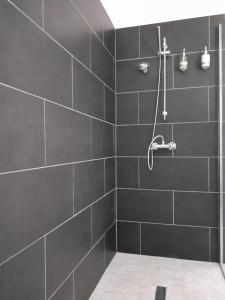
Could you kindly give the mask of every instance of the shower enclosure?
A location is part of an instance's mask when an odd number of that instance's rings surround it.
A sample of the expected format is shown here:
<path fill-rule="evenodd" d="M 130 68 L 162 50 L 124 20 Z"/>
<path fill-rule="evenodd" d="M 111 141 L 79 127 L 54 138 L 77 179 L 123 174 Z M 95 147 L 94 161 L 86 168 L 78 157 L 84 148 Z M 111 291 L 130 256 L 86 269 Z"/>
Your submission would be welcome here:
<path fill-rule="evenodd" d="M 219 69 L 218 67 L 219 73 L 219 201 L 219 205 L 220 213 L 219 211 L 220 219 L 220 263 L 222 271 L 225 277 L 225 259 L 224 244 L 225 236 L 224 238 L 225 229 L 224 231 L 225 225 L 225 211 L 224 206 L 225 208 L 224 185 L 224 169 L 223 165 L 224 149 L 223 145 L 225 132 L 223 129 L 223 123 L 224 115 L 223 108 L 224 104 L 223 83 L 223 59 L 222 54 L 223 42 L 223 38 L 222 34 L 223 30 L 222 24 L 219 24 Z"/>

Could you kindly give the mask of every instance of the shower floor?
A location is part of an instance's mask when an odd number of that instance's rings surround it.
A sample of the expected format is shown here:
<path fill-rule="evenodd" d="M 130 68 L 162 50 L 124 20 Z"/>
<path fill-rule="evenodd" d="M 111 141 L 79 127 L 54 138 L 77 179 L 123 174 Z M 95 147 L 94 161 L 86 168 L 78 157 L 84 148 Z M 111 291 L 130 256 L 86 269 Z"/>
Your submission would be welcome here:
<path fill-rule="evenodd" d="M 117 253 L 97 286 L 90 299 L 95 300 L 155 300 L 156 286 L 166 287 L 166 300 L 225 300 L 225 280 L 218 264 L 214 263 L 203 262 L 159 257 L 145 256 L 130 254 Z"/>

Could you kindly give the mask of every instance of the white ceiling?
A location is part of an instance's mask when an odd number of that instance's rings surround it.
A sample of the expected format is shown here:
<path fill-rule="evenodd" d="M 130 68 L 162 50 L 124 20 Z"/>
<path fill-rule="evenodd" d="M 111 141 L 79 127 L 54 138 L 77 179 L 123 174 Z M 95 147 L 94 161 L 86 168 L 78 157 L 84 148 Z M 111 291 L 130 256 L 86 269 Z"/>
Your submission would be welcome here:
<path fill-rule="evenodd" d="M 212 15 L 225 13 L 225 0 L 207 0 L 203 1 L 197 0 L 189 0 L 185 1 L 179 0 L 101 0 L 101 1 L 113 23 L 116 28 L 128 27 L 132 26 L 148 24 L 182 19 L 196 17 Z"/>

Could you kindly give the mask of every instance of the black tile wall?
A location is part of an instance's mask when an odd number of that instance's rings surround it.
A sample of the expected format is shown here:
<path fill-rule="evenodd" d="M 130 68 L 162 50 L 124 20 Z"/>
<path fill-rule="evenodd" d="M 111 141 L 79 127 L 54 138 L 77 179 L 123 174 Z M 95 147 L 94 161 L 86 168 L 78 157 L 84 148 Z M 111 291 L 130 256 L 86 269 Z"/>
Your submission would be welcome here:
<path fill-rule="evenodd" d="M 54 300 L 60 300 L 64 299 L 69 300 L 73 300 L 73 275 L 70 275 L 70 276 L 65 282 L 51 299 Z"/>
<path fill-rule="evenodd" d="M 145 255 L 160 256 L 170 257 L 209 261 L 209 228 L 175 226 L 169 225 L 147 224 L 142 224 L 141 227 L 141 247 L 141 253 Z"/>
<path fill-rule="evenodd" d="M 140 225 L 139 223 L 129 222 L 122 222 L 118 221 L 117 224 L 117 247 L 119 252 L 129 253 L 140 254 Z"/>
<path fill-rule="evenodd" d="M 124 220 L 133 221 L 144 222 L 173 223 L 173 203 L 172 192 L 153 191 L 141 190 L 118 190 L 117 201 L 117 212 L 119 220 Z"/>
<path fill-rule="evenodd" d="M 119 157 L 121 158 L 117 158 L 117 187 L 133 188 L 137 188 L 139 184 L 138 171 L 138 167 L 139 161 L 138 163 L 138 158 L 134 157 L 135 158 L 125 158 Z"/>
<path fill-rule="evenodd" d="M 87 209 L 84 213 L 80 214 L 69 221 L 54 231 L 47 237 L 46 242 L 46 254 L 47 264 L 46 268 L 47 290 L 47 295 L 48 297 L 55 291 L 57 287 L 71 272 L 90 249 L 91 245 L 91 234 L 90 230 L 91 226 L 91 209 Z"/>
<path fill-rule="evenodd" d="M 92 243 L 95 243 L 103 234 L 113 223 L 115 219 L 115 198 L 114 191 L 103 198 L 93 205 L 92 210 Z"/>
<path fill-rule="evenodd" d="M 137 26 L 138 27 L 122 28 L 117 30 L 116 35 L 116 48 L 117 46 L 116 52 L 117 58 L 118 60 L 122 59 L 137 58 L 139 57 L 139 27 Z"/>
<path fill-rule="evenodd" d="M 42 100 L 9 88 L 4 86 L 0 86 L 0 131 L 1 137 L 0 158 L 0 172 L 9 171 L 19 169 L 25 169 L 31 167 L 38 167 L 43 166 L 45 162 L 44 143 L 44 104 Z"/>
<path fill-rule="evenodd" d="M 115 63 L 115 30 L 100 1 L 96 0 L 87 1 L 73 0 L 15 0 L 0 2 L 0 42 L 2 46 L 0 52 L 0 122 L 1 128 L 0 157 L 0 224 L 2 231 L 0 238 L 0 299 L 37 299 L 41 300 L 74 299 L 74 284 L 82 297 L 82 285 L 83 281 L 89 296 L 116 252 L 114 188 L 115 190 L 115 159 L 114 155 L 115 115 L 114 67 Z M 95 248 L 91 249 L 94 239 L 102 240 Z M 89 266 L 94 269 L 89 272 Z"/>
<path fill-rule="evenodd" d="M 85 113 L 104 120 L 104 87 L 102 83 L 89 71 L 80 64 L 74 61 L 73 76 L 74 80 L 73 89 L 73 105 L 74 109 L 81 111 Z"/>
<path fill-rule="evenodd" d="M 42 22 L 42 17 L 43 19 L 42 12 L 42 0 L 13 0 L 12 2 L 17 6 L 33 20 L 41 26 L 43 25 Z"/>
<path fill-rule="evenodd" d="M 62 0 L 45 0 L 44 19 L 44 24 L 45 30 L 49 33 L 72 54 L 86 65 L 89 66 L 90 60 L 90 35 L 89 28 L 87 24 L 82 17 L 73 4 L 72 1 L 68 0 L 60 1 Z"/>
<path fill-rule="evenodd" d="M 74 178 L 75 182 L 74 187 L 74 201 L 75 211 L 78 211 L 89 205 L 95 201 L 99 198 L 104 195 L 104 160 L 98 160 L 96 161 L 91 161 L 78 164 L 74 166 Z"/>
<path fill-rule="evenodd" d="M 5 300 L 18 299 L 24 299 L 45 300 L 45 282 L 44 247 L 44 243 L 43 239 L 36 243 L 15 257 L 10 260 L 7 264 L 0 266 L 0 298 Z"/>
<path fill-rule="evenodd" d="M 0 35 L 0 43 L 5 46 L 0 49 L 0 62 L 1 66 L 0 75 L 0 82 L 2 82 L 37 95 L 60 103 L 67 106 L 71 106 L 72 92 L 71 63 L 71 57 L 45 34 L 7 1 L 1 1 L 0 6 L 0 25 L 2 29 Z"/>
<path fill-rule="evenodd" d="M 47 164 L 66 163 L 76 161 L 86 160 L 91 158 L 91 119 L 88 117 L 66 108 L 50 103 L 46 103 L 46 154 Z"/>
<path fill-rule="evenodd" d="M 67 166 L 55 167 L 5 175 L 0 177 L 0 194 L 5 196 L 1 198 L 0 225 L 4 229 L 0 237 L 0 261 L 4 260 L 25 247 L 73 215 L 73 187 L 72 176 L 73 168 L 71 164 Z"/>
<path fill-rule="evenodd" d="M 89 299 L 89 298 L 96 286 L 98 282 L 103 274 L 105 269 L 104 254 L 104 240 L 102 239 L 94 248 L 88 255 L 83 262 L 79 265 L 78 269 L 74 272 L 74 276 L 75 294 L 76 300 L 80 300 Z"/>
<path fill-rule="evenodd" d="M 137 124 L 139 123 L 138 112 L 138 107 L 139 103 L 138 102 L 139 98 L 138 93 L 130 93 L 126 94 L 118 94 L 117 97 L 117 124 Z"/>

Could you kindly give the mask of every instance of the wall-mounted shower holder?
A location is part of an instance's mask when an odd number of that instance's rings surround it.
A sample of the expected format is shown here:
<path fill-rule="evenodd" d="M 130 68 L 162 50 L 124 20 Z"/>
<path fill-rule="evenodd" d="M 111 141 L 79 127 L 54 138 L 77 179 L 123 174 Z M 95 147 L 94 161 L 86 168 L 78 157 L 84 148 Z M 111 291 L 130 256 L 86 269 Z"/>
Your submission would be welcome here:
<path fill-rule="evenodd" d="M 167 144 L 164 143 L 160 144 L 159 144 L 155 142 L 153 144 L 152 142 L 151 150 L 165 149 L 172 150 L 170 151 L 175 150 L 176 150 L 176 144 L 175 142 L 171 142 Z"/>

